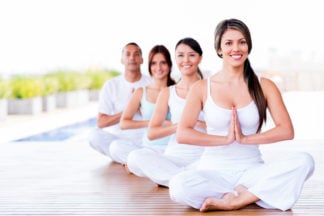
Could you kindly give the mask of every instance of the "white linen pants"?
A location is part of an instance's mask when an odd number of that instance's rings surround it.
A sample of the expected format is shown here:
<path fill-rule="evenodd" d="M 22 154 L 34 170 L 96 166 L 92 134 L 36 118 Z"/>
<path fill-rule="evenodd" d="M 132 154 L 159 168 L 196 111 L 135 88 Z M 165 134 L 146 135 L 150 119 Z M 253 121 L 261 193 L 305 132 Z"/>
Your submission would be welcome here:
<path fill-rule="evenodd" d="M 195 164 L 190 162 L 190 163 L 186 162 L 180 157 L 178 158 L 165 155 L 160 150 L 156 149 L 147 148 L 143 148 L 138 150 L 133 151 L 129 154 L 127 164 L 129 170 L 136 175 L 142 177 L 146 177 L 150 179 L 154 182 L 160 185 L 167 187 L 169 186 L 169 180 L 175 175 L 180 172 L 190 168 Z"/>
<path fill-rule="evenodd" d="M 90 132 L 89 143 L 92 148 L 105 155 L 109 157 L 113 160 L 119 163 L 125 163 L 128 153 L 133 150 L 140 147 L 137 146 L 141 144 L 141 139 L 138 139 L 130 137 L 129 139 L 120 137 L 110 133 L 106 131 L 99 128 L 97 128 Z"/>
<path fill-rule="evenodd" d="M 227 171 L 207 170 L 190 170 L 179 173 L 170 180 L 169 189 L 170 196 L 173 201 L 188 205 L 199 210 L 205 199 L 209 197 L 220 198 L 226 193 L 231 192 L 235 194 L 234 188 L 238 185 L 244 185 L 249 191 L 260 199 L 256 204 L 264 208 L 286 210 L 290 209 L 298 199 L 301 193 L 305 181 L 312 175 L 314 168 L 314 161 L 311 155 L 307 153 L 296 153 L 284 159 L 279 159 L 270 163 L 265 163 L 257 164 L 245 170 L 235 170 L 235 166 Z"/>

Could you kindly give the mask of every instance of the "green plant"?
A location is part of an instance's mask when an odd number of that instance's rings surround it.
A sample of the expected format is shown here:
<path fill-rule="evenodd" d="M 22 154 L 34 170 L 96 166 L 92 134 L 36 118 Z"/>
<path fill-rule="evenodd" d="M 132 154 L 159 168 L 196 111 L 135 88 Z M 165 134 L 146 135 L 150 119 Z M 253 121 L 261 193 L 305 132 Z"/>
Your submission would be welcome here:
<path fill-rule="evenodd" d="M 94 90 L 101 89 L 101 88 L 105 81 L 111 78 L 120 74 L 120 72 L 111 70 L 103 69 L 94 69 L 86 71 L 86 76 L 88 76 L 90 80 L 89 89 L 96 89 Z"/>
<path fill-rule="evenodd" d="M 8 83 L 8 81 L 6 80 L 0 79 L 0 99 L 6 98 L 8 97 L 10 93 L 10 89 Z"/>
<path fill-rule="evenodd" d="M 77 84 L 77 89 L 89 89 L 90 83 L 91 85 L 91 80 L 89 76 L 88 77 L 85 73 L 81 73 L 81 72 L 77 74 L 77 80 L 78 86 Z"/>
<path fill-rule="evenodd" d="M 40 77 L 26 76 L 15 76 L 9 80 L 9 85 L 11 89 L 10 97 L 19 99 L 30 98 L 34 97 L 41 96 L 42 86 L 41 78 Z"/>
<path fill-rule="evenodd" d="M 59 88 L 59 82 L 57 78 L 53 76 L 45 75 L 41 77 L 42 85 L 42 87 L 41 96 L 45 96 L 52 95 L 58 92 Z"/>
<path fill-rule="evenodd" d="M 73 91 L 77 89 L 77 84 L 76 73 L 77 72 L 73 71 L 57 70 L 59 71 L 52 72 L 48 74 L 48 77 L 52 77 L 57 79 L 58 83 L 58 92 L 62 92 Z"/>
<path fill-rule="evenodd" d="M 58 89 L 59 92 L 64 92 L 77 90 L 84 89 L 88 89 L 91 82 L 90 78 L 84 73 L 82 73 L 74 71 L 63 70 L 59 70 L 59 71 L 52 72 L 47 75 L 47 76 L 56 78 L 59 86 Z"/>

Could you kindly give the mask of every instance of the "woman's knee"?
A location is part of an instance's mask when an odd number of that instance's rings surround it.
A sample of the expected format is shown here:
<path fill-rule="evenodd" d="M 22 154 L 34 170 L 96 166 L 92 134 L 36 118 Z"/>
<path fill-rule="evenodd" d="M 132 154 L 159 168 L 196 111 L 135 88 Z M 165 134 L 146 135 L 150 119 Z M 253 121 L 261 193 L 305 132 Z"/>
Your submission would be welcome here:
<path fill-rule="evenodd" d="M 313 174 L 314 170 L 315 163 L 313 157 L 309 153 L 305 152 L 297 152 L 287 157 L 289 157 L 288 161 L 290 161 L 290 163 L 296 170 L 300 170 L 301 174 L 302 173 L 308 174 L 306 176 L 306 179 L 310 177 Z"/>
<path fill-rule="evenodd" d="M 196 209 L 199 209 L 202 203 L 201 197 L 198 191 L 198 193 L 197 194 L 197 190 L 199 190 L 199 186 L 196 184 L 197 180 L 191 177 L 193 176 L 191 172 L 190 171 L 186 171 L 176 175 L 172 178 L 171 179 L 169 183 L 169 194 L 172 201 L 187 205 L 188 205 Z"/>
<path fill-rule="evenodd" d="M 195 188 L 194 183 L 194 179 L 192 179 L 193 175 L 191 175 L 191 171 L 184 171 L 172 177 L 169 182 L 169 190 L 170 196 L 173 201 L 185 204 L 189 204 L 187 200 L 192 198 L 190 197 L 194 195 Z"/>
<path fill-rule="evenodd" d="M 308 175 L 307 178 L 311 176 L 313 174 L 315 166 L 315 164 L 313 156 L 308 153 L 304 152 L 300 152 L 302 153 L 299 153 L 299 160 L 301 164 L 301 165 Z"/>
<path fill-rule="evenodd" d="M 185 190 L 184 180 L 185 176 L 181 173 L 180 173 L 171 178 L 171 179 L 169 182 L 169 192 L 171 200 L 182 203 L 181 201 L 184 196 L 186 195 Z"/>
<path fill-rule="evenodd" d="M 142 175 L 138 175 L 140 174 L 139 171 L 140 167 L 139 169 L 138 160 L 140 159 L 140 155 L 139 155 L 137 150 L 130 152 L 127 158 L 127 165 L 130 172 L 135 174 L 139 176 L 143 176 Z"/>
<path fill-rule="evenodd" d="M 90 146 L 94 148 L 95 149 L 99 148 L 98 147 L 98 141 L 100 140 L 99 137 L 100 137 L 98 133 L 98 129 L 96 129 L 92 130 L 89 134 L 89 142 Z"/>
<path fill-rule="evenodd" d="M 121 160 L 121 155 L 123 154 L 121 143 L 118 142 L 118 140 L 115 140 L 111 142 L 109 148 L 109 153 L 112 160 L 119 163 L 123 163 L 122 158 Z"/>

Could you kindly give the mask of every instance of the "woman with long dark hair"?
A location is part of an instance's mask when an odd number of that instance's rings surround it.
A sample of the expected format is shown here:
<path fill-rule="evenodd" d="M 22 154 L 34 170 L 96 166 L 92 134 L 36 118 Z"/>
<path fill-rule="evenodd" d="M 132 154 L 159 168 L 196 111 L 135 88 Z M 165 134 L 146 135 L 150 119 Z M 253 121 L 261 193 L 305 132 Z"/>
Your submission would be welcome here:
<path fill-rule="evenodd" d="M 248 56 L 252 48 L 252 42 L 249 29 L 242 21 L 235 19 L 229 19 L 221 22 L 217 25 L 215 33 L 215 49 L 219 57 L 223 59 L 223 68 L 208 79 L 199 81 L 193 85 L 187 97 L 187 102 L 177 129 L 177 142 L 182 143 L 205 146 L 205 150 L 200 160 L 197 169 L 181 172 L 170 180 L 170 195 L 172 200 L 189 205 L 201 211 L 218 210 L 231 210 L 243 208 L 249 204 L 254 203 L 264 208 L 271 208 L 283 210 L 290 209 L 299 198 L 305 181 L 313 174 L 314 162 L 312 156 L 303 152 L 290 155 L 272 162 L 264 162 L 259 148 L 259 144 L 268 144 L 280 141 L 294 139 L 294 129 L 288 112 L 286 108 L 279 90 L 271 80 L 262 77 L 258 77 L 251 67 Z M 198 115 L 203 110 L 207 129 L 207 133 L 202 133 L 194 129 Z M 274 122 L 274 127 L 262 132 L 262 125 L 266 119 L 266 112 L 267 108 Z"/>

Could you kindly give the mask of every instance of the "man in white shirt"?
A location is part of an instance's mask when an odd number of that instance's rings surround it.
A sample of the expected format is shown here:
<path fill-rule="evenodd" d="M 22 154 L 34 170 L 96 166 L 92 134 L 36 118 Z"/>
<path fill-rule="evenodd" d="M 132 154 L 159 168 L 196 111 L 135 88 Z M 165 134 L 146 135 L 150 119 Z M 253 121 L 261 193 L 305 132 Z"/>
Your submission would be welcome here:
<path fill-rule="evenodd" d="M 121 62 L 125 68 L 124 73 L 106 81 L 101 90 L 99 98 L 99 106 L 97 122 L 97 128 L 91 132 L 89 142 L 91 147 L 105 155 L 111 157 L 109 147 L 112 142 L 130 142 L 135 145 L 140 145 L 144 130 L 145 129 L 137 129 L 121 130 L 119 126 L 119 122 L 123 111 L 126 107 L 134 89 L 148 85 L 151 81 L 150 77 L 141 73 L 141 65 L 143 61 L 141 48 L 136 43 L 132 42 L 125 45 L 122 51 L 122 55 Z M 140 114 L 138 113 L 134 118 L 140 119 Z"/>

